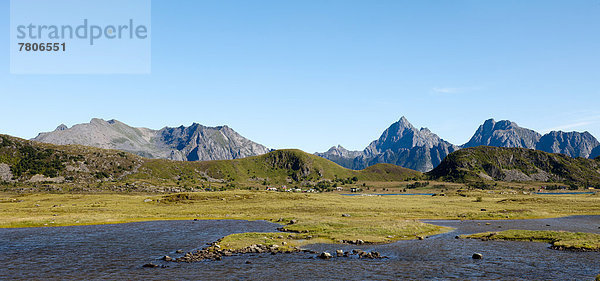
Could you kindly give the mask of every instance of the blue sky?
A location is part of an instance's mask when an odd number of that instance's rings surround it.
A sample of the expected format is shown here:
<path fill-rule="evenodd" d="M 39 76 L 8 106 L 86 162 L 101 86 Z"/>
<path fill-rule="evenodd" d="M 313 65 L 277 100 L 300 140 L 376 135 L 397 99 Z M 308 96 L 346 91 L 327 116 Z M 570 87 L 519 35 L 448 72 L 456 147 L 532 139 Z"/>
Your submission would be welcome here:
<path fill-rule="evenodd" d="M 195 122 L 210 126 L 226 124 L 248 138 L 273 148 L 299 148 L 309 152 L 323 151 L 338 143 L 350 149 L 362 149 L 392 123 L 404 115 L 417 127 L 427 127 L 444 139 L 456 144 L 465 143 L 483 121 L 489 118 L 513 120 L 522 126 L 545 132 L 553 129 L 587 131 L 600 138 L 600 1 L 341 1 L 234 1 L 152 0 L 152 73 L 148 75 L 11 75 L 9 67 L 9 0 L 0 0 L 0 8 L 5 16 L 0 21 L 1 51 L 6 56 L 0 56 L 0 132 L 29 139 L 42 131 L 52 130 L 61 123 L 68 125 L 87 122 L 92 118 L 117 119 L 131 125 L 158 129 L 164 126 L 188 125 Z"/>

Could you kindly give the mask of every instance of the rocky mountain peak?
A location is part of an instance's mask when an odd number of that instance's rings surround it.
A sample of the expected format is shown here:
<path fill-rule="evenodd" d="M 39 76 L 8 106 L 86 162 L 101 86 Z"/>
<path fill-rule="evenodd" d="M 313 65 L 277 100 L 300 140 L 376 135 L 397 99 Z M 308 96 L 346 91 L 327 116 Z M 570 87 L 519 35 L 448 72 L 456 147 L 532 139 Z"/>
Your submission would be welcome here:
<path fill-rule="evenodd" d="M 541 137 L 540 134 L 532 130 L 520 127 L 515 123 L 508 120 L 502 120 L 497 122 L 493 119 L 488 119 L 477 130 L 471 139 L 467 143 L 462 146 L 465 148 L 483 145 L 501 147 L 518 147 L 534 149 L 536 144 Z"/>
<path fill-rule="evenodd" d="M 62 124 L 58 126 L 55 130 L 56 131 L 63 131 L 68 129 L 68 127 L 64 124 Z"/>
<path fill-rule="evenodd" d="M 596 138 L 587 131 L 582 133 L 578 132 L 573 132 L 553 131 L 541 137 L 539 141 L 536 145 L 536 149 L 553 153 L 561 153 L 573 157 L 590 157 L 594 148 L 600 146 L 600 144 Z"/>

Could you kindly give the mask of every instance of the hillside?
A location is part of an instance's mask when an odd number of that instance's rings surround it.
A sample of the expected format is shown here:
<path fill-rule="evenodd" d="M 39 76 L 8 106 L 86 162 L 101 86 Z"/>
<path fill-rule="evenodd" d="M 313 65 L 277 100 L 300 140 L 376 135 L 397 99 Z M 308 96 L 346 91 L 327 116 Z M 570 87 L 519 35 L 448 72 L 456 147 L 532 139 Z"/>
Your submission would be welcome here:
<path fill-rule="evenodd" d="M 68 182 L 88 183 L 109 180 L 119 180 L 136 171 L 144 162 L 143 158 L 126 152 L 73 145 L 63 146 L 48 144 L 25 140 L 4 135 L 0 135 L 0 181 L 11 182 L 40 183 L 59 183 Z"/>
<path fill-rule="evenodd" d="M 483 146 L 471 148 L 466 148 L 448 155 L 440 165 L 426 175 L 434 179 L 439 179 L 458 182 L 489 180 L 524 182 L 528 181 L 547 182 L 557 182 L 582 186 L 595 186 L 600 187 L 600 159 L 572 158 L 562 154 L 555 154 L 531 149 L 519 148 L 506 148 Z"/>
<path fill-rule="evenodd" d="M 422 174 L 416 171 L 389 164 L 380 164 L 358 171 L 348 169 L 340 166 L 329 160 L 297 150 L 277 150 L 264 155 L 240 159 L 193 162 L 177 162 L 165 160 L 147 160 L 133 177 L 140 179 L 146 179 L 159 178 L 163 179 L 183 177 L 192 181 L 245 183 L 254 182 L 261 184 L 283 184 L 290 183 L 299 184 L 312 182 L 313 183 L 324 180 L 332 181 L 355 178 L 362 181 L 401 181 L 411 178 L 418 177 Z"/>
<path fill-rule="evenodd" d="M 54 145 L 25 140 L 0 134 L 0 183 L 29 186 L 48 185 L 59 185 L 69 190 L 79 190 L 85 185 L 86 190 L 147 191 L 173 191 L 190 190 L 209 187 L 225 188 L 230 187 L 263 187 L 271 184 L 284 185 L 332 187 L 335 182 L 344 183 L 362 181 L 399 181 L 422 176 L 419 172 L 388 164 L 381 164 L 359 171 L 344 168 L 328 160 L 297 150 L 277 150 L 264 155 L 231 160 L 195 161 L 177 161 L 162 159 L 148 159 L 124 152 L 77 145 Z"/>

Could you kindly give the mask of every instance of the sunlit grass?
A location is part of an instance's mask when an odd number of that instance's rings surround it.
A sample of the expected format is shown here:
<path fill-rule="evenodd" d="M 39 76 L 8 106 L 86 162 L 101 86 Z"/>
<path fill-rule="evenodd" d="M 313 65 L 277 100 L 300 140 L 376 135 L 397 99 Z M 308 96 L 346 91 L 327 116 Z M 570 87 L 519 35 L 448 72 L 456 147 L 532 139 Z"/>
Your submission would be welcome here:
<path fill-rule="evenodd" d="M 581 215 L 600 214 L 600 195 L 516 195 L 481 192 L 460 193 L 448 192 L 446 196 L 345 196 L 334 193 L 308 194 L 304 193 L 286 193 L 255 191 L 226 191 L 222 192 L 204 192 L 163 195 L 149 194 L 0 194 L 0 227 L 33 227 L 117 223 L 156 220 L 211 219 L 265 220 L 282 224 L 286 230 L 298 232 L 296 239 L 278 239 L 280 233 L 272 234 L 275 238 L 272 243 L 288 242 L 290 246 L 306 243 L 324 242 L 337 243 L 343 240 L 362 240 L 368 243 L 384 243 L 404 239 L 413 239 L 419 236 L 426 236 L 445 231 L 442 227 L 421 223 L 419 219 L 526 219 Z M 229 240 L 230 244 L 237 240 L 249 242 L 248 238 L 232 236 Z M 306 236 L 312 236 L 311 240 L 305 240 Z M 287 224 L 294 219 L 296 224 Z"/>

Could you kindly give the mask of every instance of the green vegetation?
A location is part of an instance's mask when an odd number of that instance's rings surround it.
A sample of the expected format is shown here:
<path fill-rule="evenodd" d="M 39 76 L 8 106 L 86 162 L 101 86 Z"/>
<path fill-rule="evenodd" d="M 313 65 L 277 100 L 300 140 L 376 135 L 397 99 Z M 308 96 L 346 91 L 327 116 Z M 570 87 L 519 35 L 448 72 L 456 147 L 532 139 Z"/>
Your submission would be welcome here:
<path fill-rule="evenodd" d="M 524 241 L 544 242 L 552 244 L 552 248 L 559 249 L 573 250 L 590 251 L 600 251 L 600 234 L 558 231 L 543 231 L 521 230 L 505 230 L 507 231 L 495 232 L 489 232 L 467 235 L 462 235 L 461 238 L 488 240 Z"/>
<path fill-rule="evenodd" d="M 439 166 L 427 174 L 432 179 L 466 183 L 470 182 L 497 181 L 527 181 L 550 182 L 562 182 L 570 186 L 579 187 L 600 187 L 600 161 L 582 158 L 573 158 L 560 154 L 556 154 L 535 150 L 519 148 L 507 148 L 480 146 L 472 148 L 462 149 L 448 155 Z"/>
<path fill-rule="evenodd" d="M 62 182 L 92 183 L 100 179 L 112 180 L 119 179 L 130 173 L 142 163 L 142 158 L 128 153 L 74 145 L 60 146 L 24 140 L 0 134 L 0 162 L 9 165 L 13 180 L 17 183 L 24 184 L 36 175 L 42 175 L 49 179 L 62 177 Z"/>

